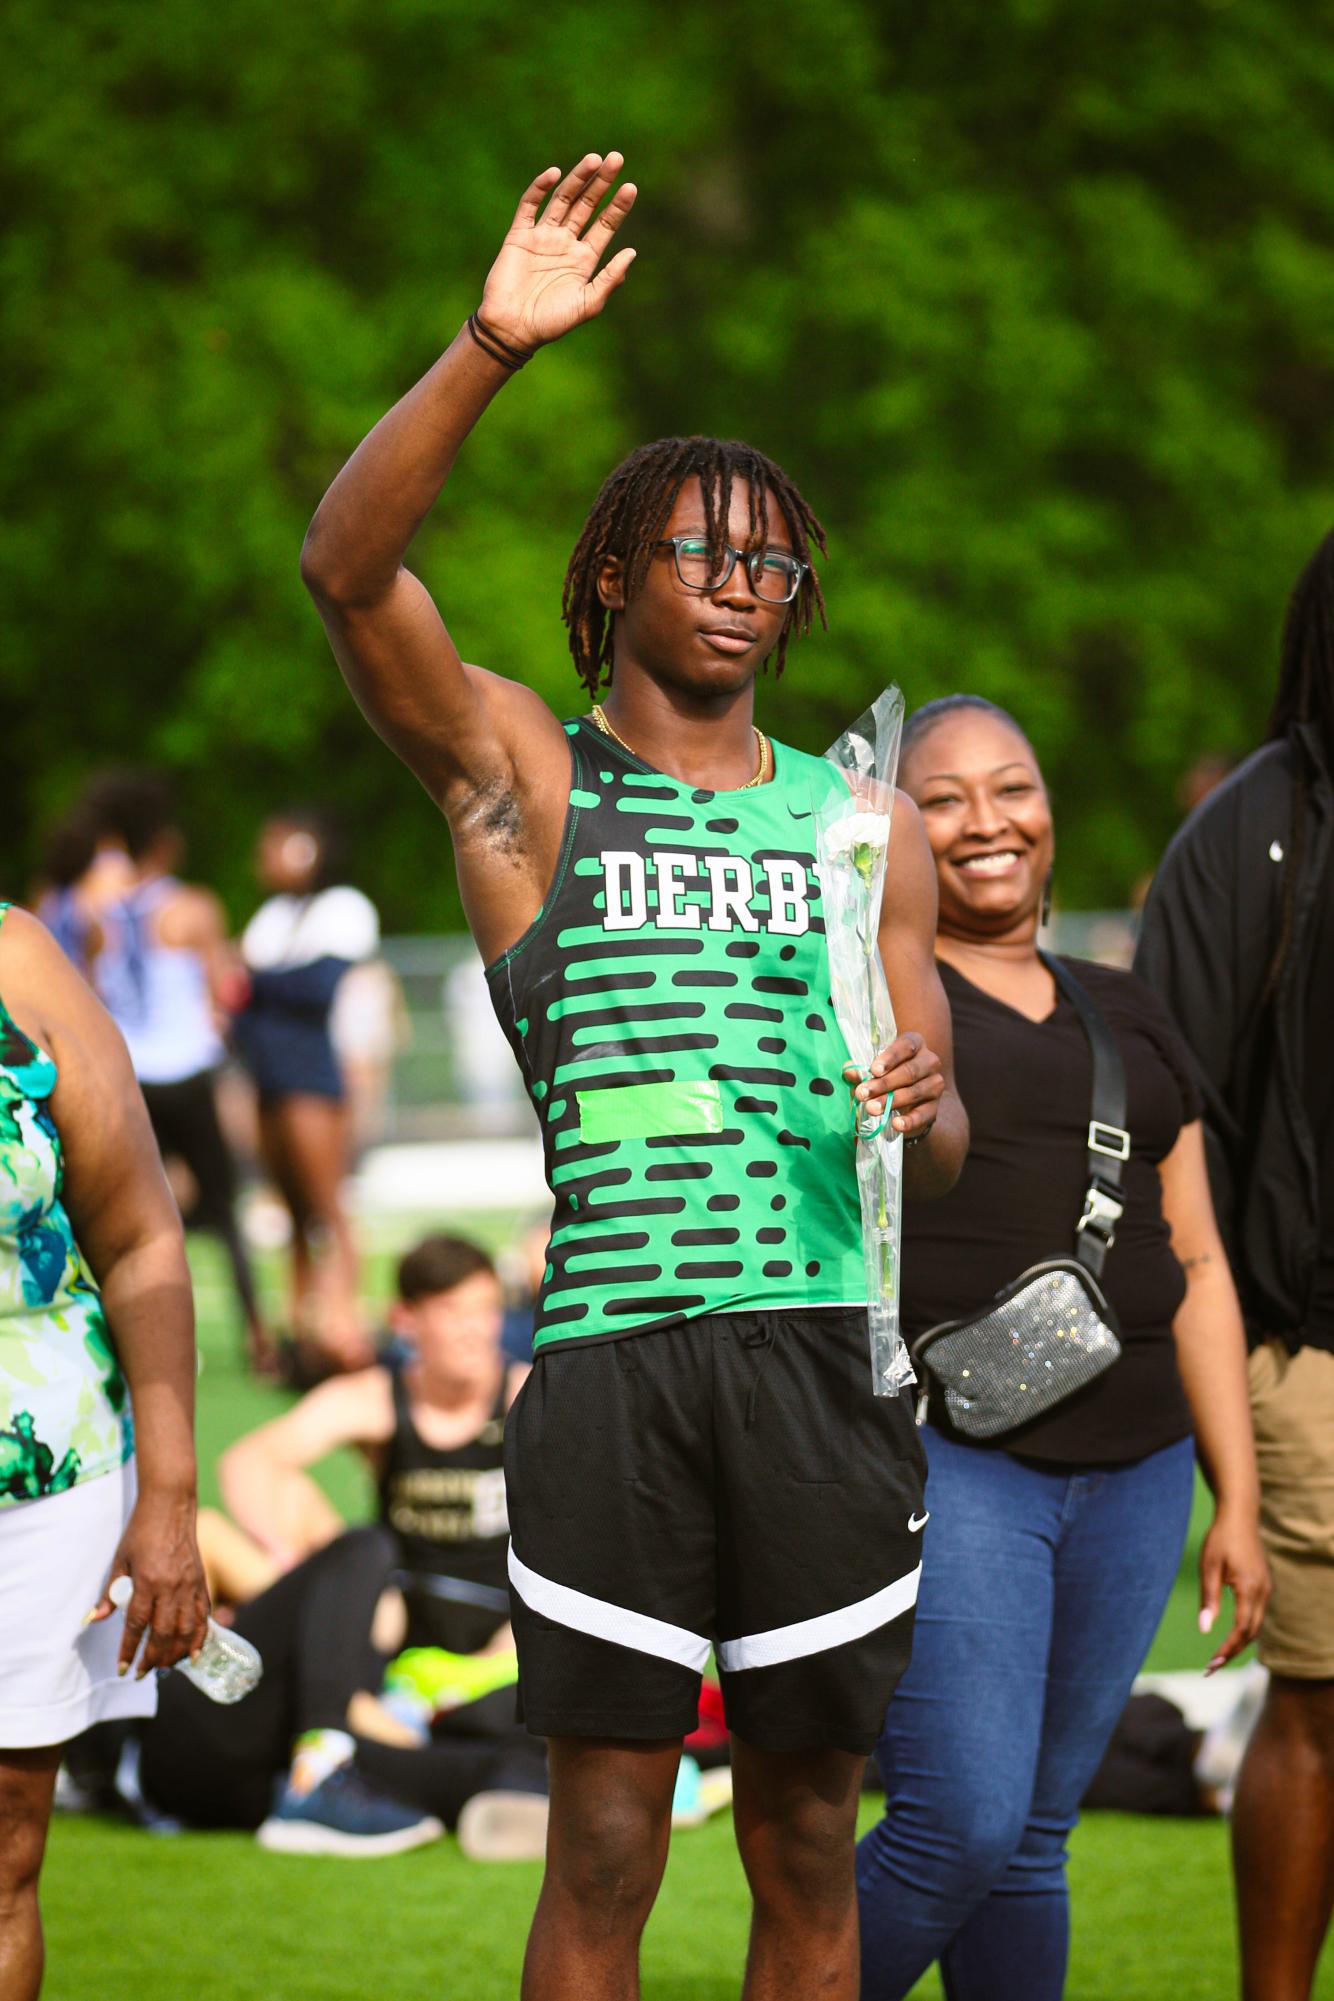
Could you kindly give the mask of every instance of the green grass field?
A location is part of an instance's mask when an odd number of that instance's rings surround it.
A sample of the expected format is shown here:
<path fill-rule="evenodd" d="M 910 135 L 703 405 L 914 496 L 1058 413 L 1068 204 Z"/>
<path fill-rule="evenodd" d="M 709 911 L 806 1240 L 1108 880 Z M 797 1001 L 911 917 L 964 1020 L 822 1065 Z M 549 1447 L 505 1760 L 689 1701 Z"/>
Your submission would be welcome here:
<path fill-rule="evenodd" d="M 50 1963 L 44 2001 L 181 2001 L 368 2001 L 498 2001 L 516 1995 L 525 1934 L 541 1876 L 537 1865 L 483 1867 L 468 1863 L 451 1843 L 379 1863 L 269 1856 L 242 1835 L 150 1836 L 118 1825 L 57 1818 L 43 1882 Z M 1074 1939 L 1069 2001 L 1225 2001 L 1237 1984 L 1224 1826 L 1094 1814 L 1077 1829 L 1072 1852 Z M 646 2001 L 721 2001 L 738 1993 L 747 1922 L 746 1894 L 727 1816 L 677 1837 L 643 1950 Z M 279 1406 L 278 1393 L 248 1382 L 239 1370 L 230 1309 L 208 1246 L 196 1252 L 201 1326 L 200 1440 L 205 1499 L 216 1498 L 211 1464 L 223 1443 Z M 1161 1669 L 1202 1665 L 1189 1554 L 1150 1662 Z M 362 1512 L 369 1488 L 350 1457 L 325 1469 L 326 1486 L 347 1513 Z M 1328 1954 L 1318 2001 L 1334 2001 L 1334 1964 Z M 935 2001 L 941 1991 L 934 1973 L 915 1990 L 914 2001 Z"/>

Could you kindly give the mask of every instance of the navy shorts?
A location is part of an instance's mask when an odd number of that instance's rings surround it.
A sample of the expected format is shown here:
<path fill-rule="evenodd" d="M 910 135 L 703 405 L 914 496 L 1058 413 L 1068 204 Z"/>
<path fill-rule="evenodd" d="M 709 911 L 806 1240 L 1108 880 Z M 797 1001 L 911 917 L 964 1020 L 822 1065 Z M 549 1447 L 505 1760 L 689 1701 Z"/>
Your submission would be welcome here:
<path fill-rule="evenodd" d="M 506 1423 L 505 1460 L 511 1533 L 510 1580 L 522 1719 L 536 1735 L 648 1740 L 680 1737 L 696 1727 L 700 1672 L 715 1655 L 730 1729 L 759 1749 L 837 1748 L 866 1754 L 879 1738 L 888 1701 L 909 1659 L 921 1560 L 925 1459 L 914 1427 L 912 1398 L 872 1395 L 865 1312 L 833 1308 L 711 1316 L 616 1340 L 542 1349 Z"/>

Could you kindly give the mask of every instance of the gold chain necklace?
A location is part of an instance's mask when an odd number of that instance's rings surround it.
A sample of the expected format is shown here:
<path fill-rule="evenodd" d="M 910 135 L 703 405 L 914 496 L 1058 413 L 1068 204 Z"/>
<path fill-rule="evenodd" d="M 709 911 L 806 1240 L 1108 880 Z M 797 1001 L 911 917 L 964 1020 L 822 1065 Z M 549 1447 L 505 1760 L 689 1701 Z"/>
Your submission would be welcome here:
<path fill-rule="evenodd" d="M 764 782 L 771 754 L 768 739 L 758 726 L 751 724 L 757 747 L 757 767 L 754 776 L 742 786 L 734 789 L 751 789 Z M 638 759 L 639 755 L 611 725 L 600 703 L 594 703 L 591 713 L 596 726 L 600 732 L 614 740 L 632 756 Z"/>

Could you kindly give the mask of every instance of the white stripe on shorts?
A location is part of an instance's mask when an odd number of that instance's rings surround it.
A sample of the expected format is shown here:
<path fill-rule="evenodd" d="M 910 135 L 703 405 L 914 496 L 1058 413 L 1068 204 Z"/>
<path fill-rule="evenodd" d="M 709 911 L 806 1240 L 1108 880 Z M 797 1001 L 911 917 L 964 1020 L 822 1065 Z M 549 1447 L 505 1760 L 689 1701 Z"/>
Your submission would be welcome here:
<path fill-rule="evenodd" d="M 771 1666 L 820 1652 L 861 1638 L 900 1616 L 916 1603 L 922 1570 L 920 1563 L 914 1570 L 872 1596 L 832 1612 L 778 1628 L 718 1644 L 717 1651 L 718 1664 L 728 1672 Z"/>
<path fill-rule="evenodd" d="M 597 1638 L 676 1663 L 698 1672 L 706 1665 L 710 1650 L 709 1641 L 691 1631 L 570 1588 L 533 1572 L 517 1556 L 511 1541 L 508 1557 L 508 1575 L 522 1601 L 531 1609 L 557 1623 Z"/>

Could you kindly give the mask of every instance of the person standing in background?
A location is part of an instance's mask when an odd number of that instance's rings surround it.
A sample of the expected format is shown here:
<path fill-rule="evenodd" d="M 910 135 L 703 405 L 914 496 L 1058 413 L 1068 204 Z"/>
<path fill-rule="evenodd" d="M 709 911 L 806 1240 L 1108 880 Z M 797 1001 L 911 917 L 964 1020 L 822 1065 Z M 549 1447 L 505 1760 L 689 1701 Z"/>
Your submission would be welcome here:
<path fill-rule="evenodd" d="M 111 887 L 105 881 L 106 871 L 98 866 L 99 830 L 82 801 L 50 830 L 45 842 L 41 867 L 29 905 L 85 979 L 92 979 L 92 966 L 103 940 L 97 910 Z M 117 889 L 127 886 L 132 873 L 127 857 L 121 855 Z M 114 856 L 106 858 L 114 868 Z"/>
<path fill-rule="evenodd" d="M 1251 1339 L 1250 1388 L 1261 1483 L 1261 1525 L 1275 1584 L 1258 1650 L 1271 1675 L 1266 1701 L 1240 1773 L 1232 1823 L 1245 2001 L 1307 2001 L 1334 1902 L 1334 1403 L 1334 817 L 1334 540 L 1323 540 L 1296 585 L 1284 628 L 1279 682 L 1266 742 L 1194 812 L 1167 849 L 1146 904 L 1135 970 L 1164 997 L 1195 1053 L 1202 1082 L 1214 1196 Z"/>
<path fill-rule="evenodd" d="M 182 1234 L 125 1048 L 113 1024 L 44 927 L 27 913 L 0 903 L 0 1994 L 8 2001 L 36 2001 L 44 1955 L 37 1891 L 61 1747 L 95 1722 L 154 1713 L 157 1687 L 147 1671 L 172 1665 L 201 1648 L 206 1636 L 208 1599 L 195 1539 L 194 1352 L 192 1300 Z M 135 1587 L 123 1622 L 110 1623 L 109 1583 L 124 1574 Z M 125 1674 L 147 1634 L 137 1679 Z"/>
<path fill-rule="evenodd" d="M 352 1143 L 346 1089 L 329 1024 L 338 985 L 350 967 L 374 956 L 379 944 L 378 913 L 360 890 L 337 882 L 338 859 L 330 821 L 320 811 L 293 810 L 274 815 L 264 824 L 257 847 L 257 874 L 270 895 L 246 926 L 241 949 L 250 984 L 248 1001 L 235 1019 L 235 1041 L 259 1092 L 261 1156 L 292 1218 L 290 1312 L 297 1381 L 368 1366 L 374 1357 L 358 1304 L 359 1253 L 341 1195 Z"/>
<path fill-rule="evenodd" d="M 331 1037 L 347 1093 L 352 1154 L 354 1159 L 375 1142 L 386 1137 L 386 1121 L 392 1107 L 391 1089 L 395 1058 L 411 1041 L 412 1027 L 402 986 L 392 966 L 378 955 L 351 967 L 337 989 L 330 1020 Z"/>
<path fill-rule="evenodd" d="M 273 1350 L 261 1317 L 256 1285 L 237 1217 L 238 1174 L 219 1121 L 216 1098 L 217 1076 L 226 1054 L 219 1025 L 244 994 L 244 981 L 228 941 L 225 912 L 210 890 L 180 881 L 174 873 L 185 851 L 166 780 L 151 771 L 122 771 L 92 781 L 83 806 L 102 843 L 124 854 L 129 880 L 116 880 L 110 897 L 99 899 L 95 872 L 89 890 L 95 901 L 98 944 L 90 976 L 124 1036 L 163 1157 L 183 1161 L 194 1183 L 194 1198 L 185 1211 L 185 1226 L 214 1234 L 225 1251 L 243 1318 L 250 1367 L 264 1373 L 273 1367 Z"/>

